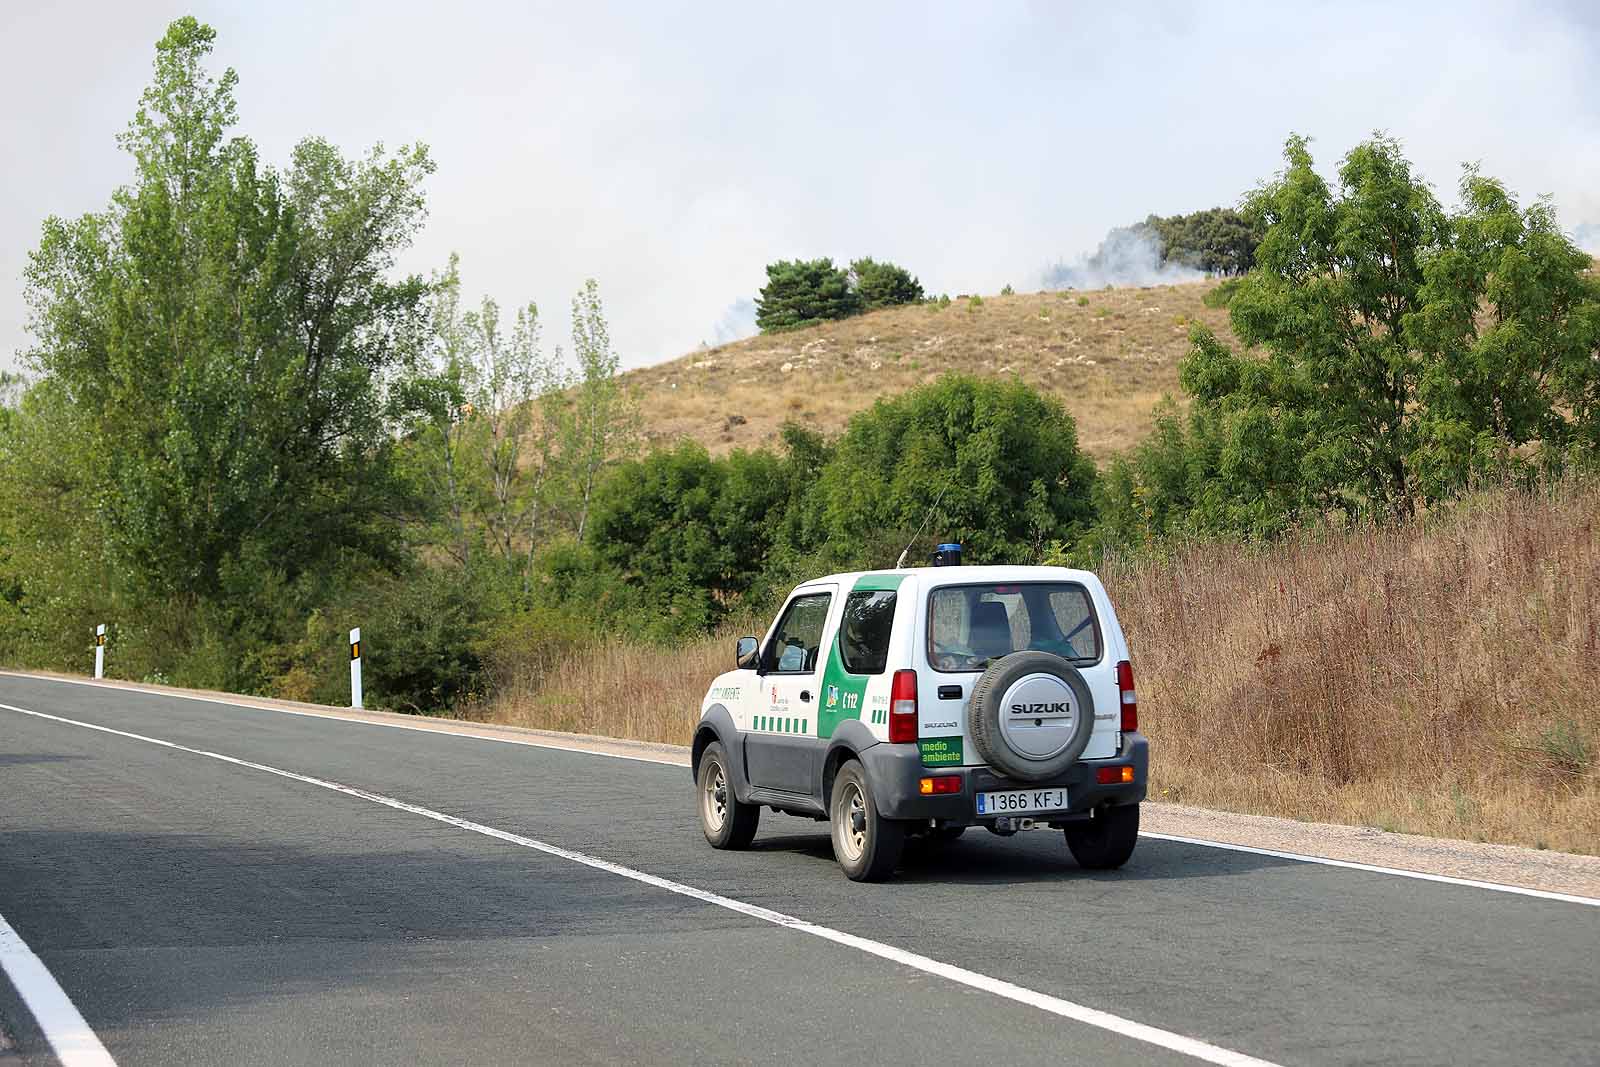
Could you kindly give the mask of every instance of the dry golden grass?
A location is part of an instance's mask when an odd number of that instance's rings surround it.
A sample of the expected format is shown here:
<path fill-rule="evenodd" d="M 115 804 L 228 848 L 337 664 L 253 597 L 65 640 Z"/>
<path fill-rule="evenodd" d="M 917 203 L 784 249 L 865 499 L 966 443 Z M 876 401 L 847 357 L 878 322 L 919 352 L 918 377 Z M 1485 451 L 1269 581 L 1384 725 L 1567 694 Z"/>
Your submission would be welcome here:
<path fill-rule="evenodd" d="M 1504 491 L 1473 497 L 1443 517 L 1397 529 L 1330 534 L 1253 552 L 1229 545 L 1191 546 L 1167 561 L 1111 565 L 1104 575 L 1135 653 L 1143 727 L 1152 740 L 1152 798 L 1221 809 L 1600 854 L 1600 632 L 1600 485 L 1590 481 L 1533 496 Z M 483 711 L 497 723 L 687 744 L 707 681 L 732 665 L 734 634 L 724 634 L 667 652 L 618 640 L 563 661 L 539 684 L 504 692 Z"/>
<path fill-rule="evenodd" d="M 1080 445 L 1098 464 L 1143 439 L 1152 425 L 1152 407 L 1165 394 L 1178 394 L 1178 362 L 1188 351 L 1188 325 L 1198 321 L 1238 348 L 1225 308 L 1206 308 L 1202 299 L 1217 281 L 1153 287 L 986 296 L 976 305 L 964 296 L 943 307 L 924 305 L 893 308 L 801 330 L 751 338 L 629 372 L 624 378 L 641 403 L 647 440 L 670 447 L 685 437 L 699 441 L 714 453 L 773 444 L 783 423 L 791 419 L 830 433 L 842 430 L 850 415 L 885 397 L 951 372 L 1017 377 L 1061 399 L 1077 421 Z"/>
<path fill-rule="evenodd" d="M 1231 340 L 1226 310 L 1205 307 L 1201 299 L 1214 282 L 1146 288 L 983 297 L 978 306 L 964 298 L 945 306 L 923 305 L 894 308 L 801 330 L 753 338 L 630 372 L 625 378 L 641 402 L 648 439 L 670 445 L 688 436 L 717 452 L 771 444 L 789 418 L 831 433 L 842 429 L 849 416 L 878 399 L 951 372 L 1017 377 L 1061 399 L 1077 421 L 1081 447 L 1099 462 L 1140 439 L 1149 431 L 1152 407 L 1163 394 L 1178 392 L 1177 363 L 1186 352 L 1189 323 L 1199 321 Z"/>
<path fill-rule="evenodd" d="M 528 678 L 495 694 L 473 717 L 501 724 L 676 744 L 689 744 L 709 682 L 715 676 L 733 668 L 735 635 L 700 639 L 669 650 L 621 639 L 611 639 L 562 661 L 538 681 Z"/>
<path fill-rule="evenodd" d="M 1110 568 L 1105 577 L 1135 653 L 1145 725 L 1153 740 L 1153 797 L 1233 810 L 1589 853 L 1600 853 L 1600 781 L 1595 760 L 1600 734 L 1600 486 L 1591 481 L 1532 496 L 1501 491 L 1477 496 L 1430 523 L 1312 538 L 1253 554 L 1222 544 L 1185 549 L 1165 564 Z"/>

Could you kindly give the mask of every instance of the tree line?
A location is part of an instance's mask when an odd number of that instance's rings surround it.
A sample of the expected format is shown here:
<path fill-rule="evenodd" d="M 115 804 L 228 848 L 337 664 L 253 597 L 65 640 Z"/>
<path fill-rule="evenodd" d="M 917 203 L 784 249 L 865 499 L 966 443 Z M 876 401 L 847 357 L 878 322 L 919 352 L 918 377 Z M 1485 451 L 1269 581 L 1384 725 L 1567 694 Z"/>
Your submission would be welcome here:
<path fill-rule="evenodd" d="M 1142 542 L 1173 533 L 1272 536 L 1298 523 L 1326 518 L 1400 520 L 1453 498 L 1477 481 L 1526 480 L 1594 459 L 1600 447 L 1600 284 L 1589 257 L 1565 236 L 1547 199 L 1521 206 L 1503 184 L 1468 166 L 1460 179 L 1460 209 L 1447 211 L 1413 170 L 1396 139 L 1376 134 L 1343 157 L 1332 185 L 1316 171 L 1306 138 L 1290 138 L 1283 171 L 1246 200 L 1245 211 L 1264 228 L 1253 269 L 1230 284 L 1229 317 L 1242 353 L 1197 324 L 1180 374 L 1188 409 L 1169 402 L 1158 411 L 1154 434 L 1108 470 L 1101 517 L 1110 542 Z"/>
<path fill-rule="evenodd" d="M 190 17 L 174 22 L 157 46 L 154 76 L 121 140 L 134 172 L 104 210 L 73 219 L 48 218 L 27 270 L 34 380 L 0 411 L 0 657 L 63 668 L 77 664 L 85 625 L 111 621 L 118 662 L 134 676 L 330 700 L 329 636 L 358 623 L 388 656 L 373 657 L 373 690 L 388 702 L 423 710 L 449 706 L 481 683 L 486 619 L 528 608 L 536 598 L 536 549 L 549 539 L 583 539 L 605 473 L 636 444 L 638 416 L 621 389 L 598 287 L 591 281 L 571 302 L 571 352 L 543 347 L 539 309 L 531 303 L 505 317 L 492 300 L 465 307 L 457 261 L 430 279 L 395 276 L 395 263 L 427 216 L 422 184 L 435 165 L 422 144 L 348 158 L 323 139 L 302 140 L 283 169 L 262 162 L 254 142 L 236 134 L 235 74 L 206 69 L 215 31 Z"/>
<path fill-rule="evenodd" d="M 779 261 L 766 266 L 767 281 L 756 301 L 756 324 L 763 334 L 801 328 L 882 308 L 923 302 L 924 292 L 920 281 L 904 268 L 889 262 L 878 262 L 867 256 L 853 261 L 848 269 L 836 267 L 831 258 Z"/>
<path fill-rule="evenodd" d="M 866 257 L 852 261 L 847 268 L 835 266 L 831 258 L 777 261 L 766 267 L 767 280 L 755 302 L 757 328 L 768 334 L 844 319 L 880 308 L 927 302 L 949 303 L 948 295 L 935 298 L 926 294 L 920 281 L 903 266 Z M 1100 251 L 1086 261 L 1082 273 L 1089 278 L 1115 278 L 1133 265 L 1118 264 L 1107 248 L 1126 256 L 1128 248 L 1149 249 L 1150 268 L 1172 265 L 1224 277 L 1242 276 L 1253 266 L 1264 225 L 1257 215 L 1221 207 L 1166 218 L 1151 214 L 1143 222 L 1114 230 Z M 1012 295 L 1011 286 L 1007 285 L 1001 295 Z"/>
<path fill-rule="evenodd" d="M 1161 245 L 1163 262 L 1188 267 L 1212 275 L 1224 277 L 1243 275 L 1254 266 L 1256 251 L 1264 234 L 1264 220 L 1256 212 L 1217 207 L 1184 215 L 1161 217 L 1152 214 L 1134 228 L 1153 232 Z"/>

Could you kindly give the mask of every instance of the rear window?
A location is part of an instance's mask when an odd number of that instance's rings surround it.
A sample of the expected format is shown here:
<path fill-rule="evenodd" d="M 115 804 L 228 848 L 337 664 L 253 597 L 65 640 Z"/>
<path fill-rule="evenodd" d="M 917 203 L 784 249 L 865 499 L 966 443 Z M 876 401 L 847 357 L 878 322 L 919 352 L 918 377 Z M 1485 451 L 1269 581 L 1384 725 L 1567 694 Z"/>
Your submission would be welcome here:
<path fill-rule="evenodd" d="M 839 645 L 841 662 L 847 672 L 854 675 L 878 675 L 886 669 L 896 603 L 896 593 L 892 591 L 861 591 L 852 592 L 847 598 L 840 628 Z"/>
<path fill-rule="evenodd" d="M 1016 651 L 1031 650 L 1050 652 L 1081 666 L 1095 663 L 1101 659 L 1101 635 L 1088 591 L 1076 583 L 1027 583 L 950 586 L 935 589 L 930 596 L 928 651 L 931 666 L 944 673 L 983 670 L 991 661 Z"/>

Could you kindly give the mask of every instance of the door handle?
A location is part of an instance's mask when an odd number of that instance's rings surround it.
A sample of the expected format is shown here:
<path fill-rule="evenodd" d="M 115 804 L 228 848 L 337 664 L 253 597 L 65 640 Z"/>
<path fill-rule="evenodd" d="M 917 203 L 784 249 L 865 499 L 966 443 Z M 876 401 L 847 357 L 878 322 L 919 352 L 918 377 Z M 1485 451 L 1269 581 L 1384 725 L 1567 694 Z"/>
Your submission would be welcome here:
<path fill-rule="evenodd" d="M 937 694 L 940 699 L 960 699 L 963 695 L 962 687 L 958 685 L 942 685 L 937 689 Z"/>
<path fill-rule="evenodd" d="M 810 702 L 811 698 L 811 694 L 809 690 L 802 690 L 799 694 L 799 699 L 803 702 Z"/>

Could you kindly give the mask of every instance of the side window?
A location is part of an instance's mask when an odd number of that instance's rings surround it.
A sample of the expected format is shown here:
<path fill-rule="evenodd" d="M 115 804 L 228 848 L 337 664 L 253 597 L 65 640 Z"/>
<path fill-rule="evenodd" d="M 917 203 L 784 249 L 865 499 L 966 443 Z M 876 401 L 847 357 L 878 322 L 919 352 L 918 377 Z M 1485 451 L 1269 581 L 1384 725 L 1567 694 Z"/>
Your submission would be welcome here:
<path fill-rule="evenodd" d="M 792 601 L 779 623 L 763 655 L 763 670 L 768 673 L 810 673 L 816 670 L 824 626 L 831 598 L 831 594 L 819 593 L 799 597 Z"/>
<path fill-rule="evenodd" d="M 886 669 L 897 597 L 894 591 L 863 591 L 851 592 L 846 601 L 840 628 L 840 658 L 846 671 L 854 675 L 879 675 Z"/>

